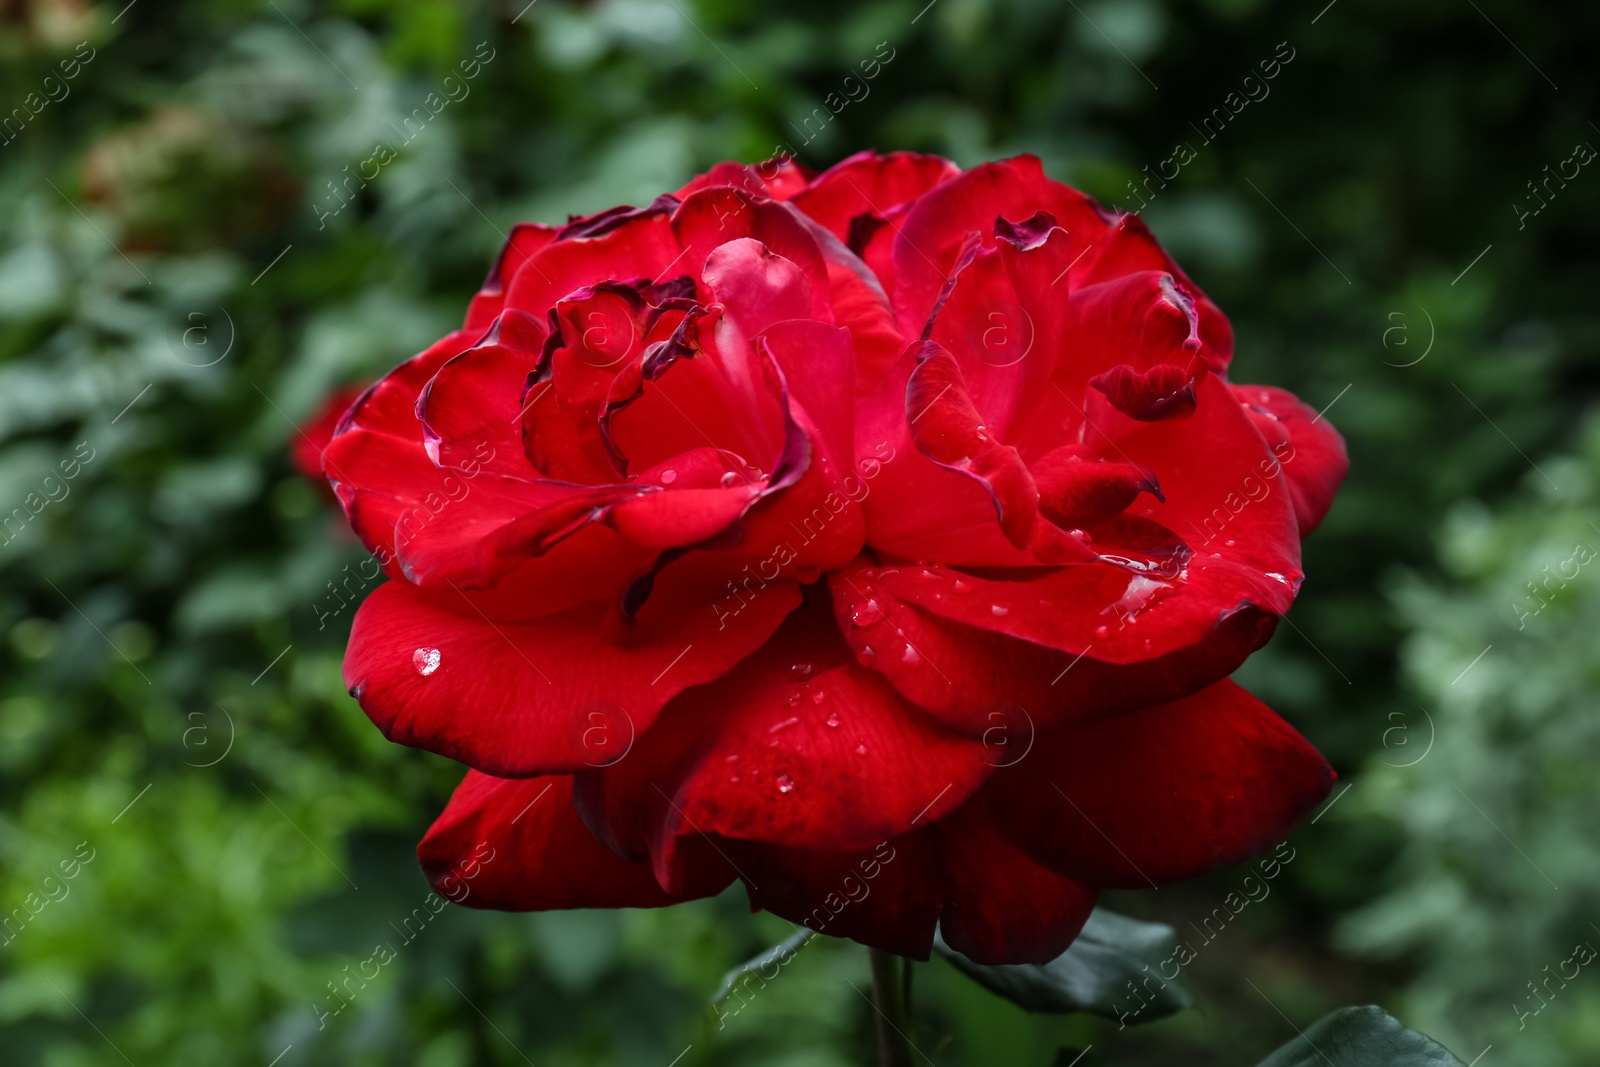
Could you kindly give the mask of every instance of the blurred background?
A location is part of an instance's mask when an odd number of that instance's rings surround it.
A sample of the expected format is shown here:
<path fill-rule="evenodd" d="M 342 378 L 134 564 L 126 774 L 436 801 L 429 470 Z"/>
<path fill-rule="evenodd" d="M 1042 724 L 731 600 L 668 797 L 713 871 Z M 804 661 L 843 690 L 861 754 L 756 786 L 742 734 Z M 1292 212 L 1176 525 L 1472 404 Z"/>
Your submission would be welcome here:
<path fill-rule="evenodd" d="M 647 201 L 723 157 L 758 161 L 783 145 L 816 168 L 865 147 L 943 152 L 963 164 L 1032 151 L 1052 174 L 1146 220 L 1237 329 L 1236 380 L 1289 386 L 1346 434 L 1353 472 L 1329 519 L 1306 546 L 1308 583 L 1289 621 L 1239 677 L 1325 751 L 1342 776 L 1330 805 L 1289 840 L 1293 860 L 1188 967 L 1199 1007 L 1150 1026 L 1024 1015 L 935 961 L 915 968 L 916 1047 L 935 1064 L 1249 1065 L 1334 1006 L 1374 1001 L 1483 1066 L 1600 1062 L 1600 974 L 1568 975 L 1578 945 L 1600 946 L 1600 564 L 1600 423 L 1588 417 L 1600 384 L 1600 183 L 1595 4 L 1495 0 L 1172 0 L 869 0 L 743 6 L 728 0 L 0 0 L 0 916 L 0 1058 L 14 1065 L 826 1065 L 867 1062 L 872 1042 L 865 950 L 820 938 L 746 1005 L 707 1011 L 723 972 L 789 933 L 787 923 L 747 912 L 741 891 L 663 912 L 508 915 L 447 908 L 407 943 L 395 931 L 427 895 L 412 850 L 461 773 L 446 760 L 387 744 L 342 689 L 339 668 L 364 558 L 322 488 L 293 473 L 292 429 L 334 388 L 372 379 L 455 325 L 511 224 Z M 1237 888 L 1247 868 L 1107 903 L 1188 931 Z M 331 985 L 370 969 L 376 943 L 399 949 L 335 1016 Z"/>

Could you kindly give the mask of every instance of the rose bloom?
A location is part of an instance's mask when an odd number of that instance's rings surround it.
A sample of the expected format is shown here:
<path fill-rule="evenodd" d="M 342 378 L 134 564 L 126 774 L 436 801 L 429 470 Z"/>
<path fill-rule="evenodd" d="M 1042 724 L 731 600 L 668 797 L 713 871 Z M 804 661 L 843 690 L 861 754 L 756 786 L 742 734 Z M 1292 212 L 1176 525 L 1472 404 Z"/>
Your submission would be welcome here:
<path fill-rule="evenodd" d="M 517 910 L 655 906 L 716 894 L 739 879 L 756 909 L 895 953 L 926 959 L 936 926 L 949 944 L 978 962 L 1047 962 L 1073 942 L 1102 887 L 1154 886 L 1242 860 L 1281 838 L 1329 792 L 1333 772 L 1302 736 L 1226 677 L 1267 640 L 1301 584 L 1300 541 L 1322 518 L 1347 467 L 1340 436 L 1286 391 L 1228 383 L 1231 326 L 1134 216 L 1111 214 L 1025 156 L 964 171 L 935 156 L 866 153 L 812 178 L 792 163 L 724 164 L 642 209 L 620 207 L 558 226 L 518 225 L 457 330 L 388 374 L 344 414 L 323 463 L 353 527 L 391 576 L 356 613 L 344 668 L 349 691 L 390 739 L 445 755 L 472 768 L 418 849 L 424 871 L 442 894 L 471 906 Z"/>

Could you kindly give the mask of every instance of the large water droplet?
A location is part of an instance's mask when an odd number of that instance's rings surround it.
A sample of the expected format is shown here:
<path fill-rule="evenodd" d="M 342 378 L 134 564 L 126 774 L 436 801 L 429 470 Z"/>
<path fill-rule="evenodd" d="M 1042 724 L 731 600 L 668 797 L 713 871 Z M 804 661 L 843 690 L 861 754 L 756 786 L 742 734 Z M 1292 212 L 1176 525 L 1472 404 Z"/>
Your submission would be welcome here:
<path fill-rule="evenodd" d="M 670 485 L 675 481 L 678 475 L 676 471 L 668 468 L 661 473 L 661 482 L 665 485 Z"/>
<path fill-rule="evenodd" d="M 952 587 L 955 592 L 960 593 L 965 593 L 970 592 L 972 588 L 971 584 L 961 579 L 956 579 L 953 583 Z"/>
<path fill-rule="evenodd" d="M 725 488 L 730 487 L 738 480 L 738 475 L 734 472 L 730 471 L 723 474 L 720 481 L 721 486 Z"/>
<path fill-rule="evenodd" d="M 1009 614 L 1010 608 L 1001 605 L 995 604 L 990 606 L 992 614 L 996 617 L 1004 617 Z"/>
<path fill-rule="evenodd" d="M 923 657 L 914 646 L 907 644 L 901 658 L 903 663 L 909 666 L 917 666 L 922 663 Z"/>
<path fill-rule="evenodd" d="M 787 794 L 793 791 L 795 787 L 792 778 L 787 775 L 779 775 L 776 780 L 777 786 L 780 793 Z"/>
<path fill-rule="evenodd" d="M 413 665 L 418 674 L 425 677 L 430 675 L 436 671 L 440 665 L 441 659 L 440 649 L 423 647 L 415 649 L 412 659 Z"/>

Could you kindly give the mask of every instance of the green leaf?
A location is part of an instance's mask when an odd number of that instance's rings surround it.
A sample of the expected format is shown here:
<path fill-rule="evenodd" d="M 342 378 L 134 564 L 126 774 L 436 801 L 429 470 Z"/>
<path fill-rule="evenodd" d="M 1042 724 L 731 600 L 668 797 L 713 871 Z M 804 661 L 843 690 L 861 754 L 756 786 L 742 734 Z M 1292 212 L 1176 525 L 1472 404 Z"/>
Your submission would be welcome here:
<path fill-rule="evenodd" d="M 1173 958 L 1177 943 L 1173 929 L 1163 924 L 1142 922 L 1096 907 L 1075 943 L 1063 954 L 1045 965 L 982 965 L 969 960 L 936 936 L 935 948 L 958 969 L 983 986 L 1028 1011 L 1038 1013 L 1086 1012 L 1130 1022 L 1150 1022 L 1191 1006 L 1193 998 L 1181 980 L 1163 980 L 1156 966 Z"/>
<path fill-rule="evenodd" d="M 1345 1007 L 1324 1017 L 1299 1036 L 1282 1046 L 1260 1063 L 1257 1067 L 1462 1067 L 1461 1062 L 1446 1049 L 1426 1036 L 1410 1030 L 1377 1006 Z"/>

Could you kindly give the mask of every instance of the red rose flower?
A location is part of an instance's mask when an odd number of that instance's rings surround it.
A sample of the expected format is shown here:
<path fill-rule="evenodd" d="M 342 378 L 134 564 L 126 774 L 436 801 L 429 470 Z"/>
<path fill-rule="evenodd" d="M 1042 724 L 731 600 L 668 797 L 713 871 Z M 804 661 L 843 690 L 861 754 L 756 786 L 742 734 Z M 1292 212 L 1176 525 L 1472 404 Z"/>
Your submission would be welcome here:
<path fill-rule="evenodd" d="M 642 209 L 619 208 L 557 227 L 519 225 L 458 330 L 395 370 L 354 405 L 329 447 L 325 466 L 353 525 L 392 576 L 358 610 L 344 667 L 350 691 L 390 739 L 445 754 L 472 768 L 418 852 L 439 892 L 470 905 L 518 910 L 663 905 L 744 883 L 753 905 L 827 933 L 926 959 L 936 923 L 952 946 L 981 962 L 1048 961 L 1071 944 L 1101 888 L 1155 885 L 1241 860 L 1284 835 L 1329 791 L 1332 771 L 1306 740 L 1226 677 L 1268 637 L 1300 586 L 1300 538 L 1320 520 L 1346 467 L 1339 435 L 1286 392 L 1226 382 L 1233 337 L 1226 319 L 1165 254 L 1136 216 L 1110 214 L 1024 157 L 963 172 L 937 157 L 859 154 L 810 180 L 793 166 L 726 164 Z"/>

